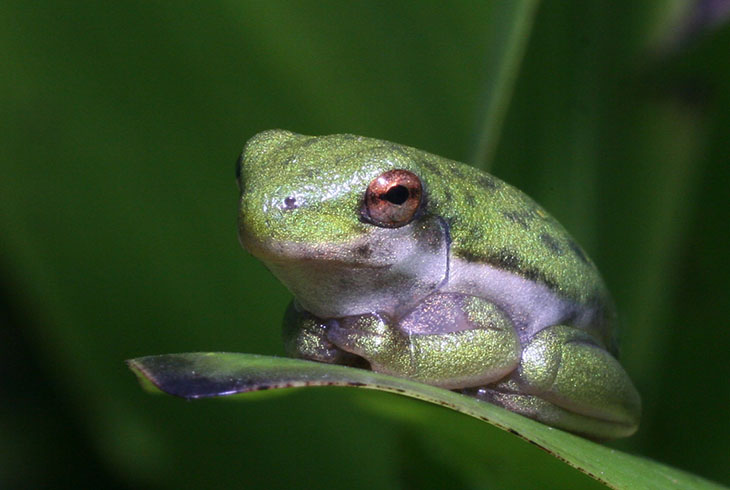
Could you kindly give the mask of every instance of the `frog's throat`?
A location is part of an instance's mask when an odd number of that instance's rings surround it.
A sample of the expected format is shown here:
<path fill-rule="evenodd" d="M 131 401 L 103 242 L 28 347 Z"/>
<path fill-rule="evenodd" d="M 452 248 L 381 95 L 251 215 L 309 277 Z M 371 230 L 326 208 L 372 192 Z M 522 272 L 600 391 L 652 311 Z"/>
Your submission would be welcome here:
<path fill-rule="evenodd" d="M 448 226 L 444 220 L 434 217 L 429 217 L 394 235 L 392 230 L 378 230 L 366 237 L 361 237 L 346 246 L 338 245 L 328 251 L 326 246 L 318 245 L 313 254 L 311 249 L 308 255 L 299 255 L 299 259 L 293 261 L 290 252 L 274 260 L 264 259 L 269 269 L 292 293 L 304 309 L 320 318 L 335 318 L 376 312 L 398 317 L 449 281 L 450 236 Z M 292 252 L 291 244 L 279 244 Z"/>

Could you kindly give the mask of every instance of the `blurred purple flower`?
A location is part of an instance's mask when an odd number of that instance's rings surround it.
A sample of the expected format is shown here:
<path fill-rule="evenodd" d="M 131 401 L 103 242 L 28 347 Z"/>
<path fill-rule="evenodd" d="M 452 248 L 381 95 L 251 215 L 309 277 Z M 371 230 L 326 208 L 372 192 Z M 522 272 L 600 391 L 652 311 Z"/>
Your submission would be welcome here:
<path fill-rule="evenodd" d="M 705 31 L 715 28 L 727 20 L 730 15 L 730 0 L 697 0 L 692 7 L 688 9 L 687 16 L 681 28 L 678 41 L 682 43 L 695 37 Z"/>

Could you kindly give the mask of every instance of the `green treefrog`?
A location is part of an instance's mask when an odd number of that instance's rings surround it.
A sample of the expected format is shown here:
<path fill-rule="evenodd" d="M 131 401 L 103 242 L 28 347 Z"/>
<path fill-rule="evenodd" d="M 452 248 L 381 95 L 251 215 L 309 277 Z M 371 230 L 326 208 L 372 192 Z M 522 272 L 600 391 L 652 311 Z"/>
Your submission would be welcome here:
<path fill-rule="evenodd" d="M 458 391 L 556 427 L 599 440 L 627 436 L 637 430 L 641 399 L 624 369 L 616 359 L 613 302 L 594 264 L 559 223 L 525 194 L 495 177 L 464 164 L 391 142 L 351 135 L 305 136 L 280 129 L 260 133 L 247 142 L 238 163 L 237 178 L 240 191 L 239 236 L 243 247 L 260 260 L 295 296 L 284 318 L 284 342 L 288 354 L 300 358 L 360 367 Z"/>

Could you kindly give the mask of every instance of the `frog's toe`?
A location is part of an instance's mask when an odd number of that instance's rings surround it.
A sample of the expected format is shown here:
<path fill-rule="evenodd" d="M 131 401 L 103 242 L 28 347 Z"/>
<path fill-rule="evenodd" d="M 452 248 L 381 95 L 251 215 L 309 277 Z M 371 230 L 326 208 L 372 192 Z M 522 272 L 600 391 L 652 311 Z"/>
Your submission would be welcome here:
<path fill-rule="evenodd" d="M 628 436 L 634 433 L 637 425 L 618 423 L 590 417 L 572 412 L 537 396 L 514 392 L 509 392 L 485 387 L 466 391 L 465 394 L 493 403 L 514 412 L 551 426 L 572 432 L 594 440 L 605 440 Z"/>
<path fill-rule="evenodd" d="M 386 351 L 397 349 L 394 345 L 398 340 L 392 329 L 381 315 L 375 314 L 365 314 L 341 319 L 328 325 L 327 332 L 327 339 L 342 350 L 370 359 L 377 356 Z"/>

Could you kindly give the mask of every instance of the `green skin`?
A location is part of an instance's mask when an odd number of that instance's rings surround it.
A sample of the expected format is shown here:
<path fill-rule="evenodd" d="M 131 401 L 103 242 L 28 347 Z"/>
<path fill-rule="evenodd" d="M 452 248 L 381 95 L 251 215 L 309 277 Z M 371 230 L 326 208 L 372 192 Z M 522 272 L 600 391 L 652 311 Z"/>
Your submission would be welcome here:
<path fill-rule="evenodd" d="M 259 133 L 248 142 L 239 161 L 238 182 L 241 190 L 239 232 L 242 245 L 265 264 L 296 296 L 284 318 L 284 338 L 287 352 L 295 357 L 362 367 L 463 392 L 548 424 L 599 440 L 627 436 L 637 430 L 640 413 L 640 397 L 615 356 L 613 303 L 595 266 L 559 223 L 522 192 L 492 176 L 468 166 L 409 147 L 352 135 L 310 137 L 278 129 Z M 372 180 L 392 169 L 408 170 L 420 178 L 424 197 L 412 221 L 396 228 L 380 227 L 363 218 L 364 195 Z"/>

